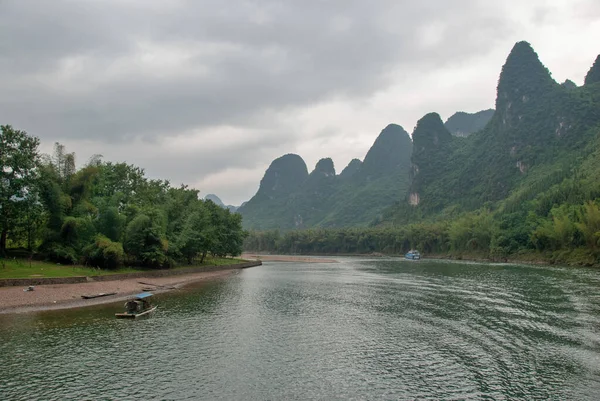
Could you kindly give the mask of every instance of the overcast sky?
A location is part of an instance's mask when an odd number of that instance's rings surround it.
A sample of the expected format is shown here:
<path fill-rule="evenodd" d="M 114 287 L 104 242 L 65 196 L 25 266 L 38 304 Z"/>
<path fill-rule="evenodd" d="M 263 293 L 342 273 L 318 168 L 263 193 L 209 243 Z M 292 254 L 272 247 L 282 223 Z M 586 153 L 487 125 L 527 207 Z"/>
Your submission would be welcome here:
<path fill-rule="evenodd" d="M 496 85 L 502 64 L 516 41 L 528 40 L 559 83 L 569 78 L 580 85 L 600 50 L 600 0 L 505 0 L 501 1 L 477 0 L 288 1 L 280 0 L 233 1 L 213 0 L 0 0 L 0 124 L 10 124 L 42 139 L 42 150 L 49 153 L 57 140 L 76 153 L 79 166 L 94 154 L 102 154 L 105 160 L 132 163 L 145 168 L 149 177 L 168 179 L 175 185 L 185 183 L 200 190 L 202 195 L 215 192 L 225 203 L 237 205 L 253 196 L 270 161 L 286 153 L 299 153 L 312 171 L 319 158 L 332 157 L 339 173 L 352 158 L 362 159 L 380 132 L 388 123 L 398 123 L 411 133 L 419 117 L 436 110 L 445 120 L 456 111 L 474 112 L 494 106 Z"/>

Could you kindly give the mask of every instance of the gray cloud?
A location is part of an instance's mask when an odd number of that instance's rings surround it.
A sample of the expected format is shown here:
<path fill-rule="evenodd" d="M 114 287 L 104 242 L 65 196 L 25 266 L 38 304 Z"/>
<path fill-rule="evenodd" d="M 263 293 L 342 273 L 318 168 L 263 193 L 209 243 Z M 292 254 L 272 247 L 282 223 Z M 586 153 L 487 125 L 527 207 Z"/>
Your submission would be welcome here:
<path fill-rule="evenodd" d="M 26 1 L 0 0 L 0 121 L 24 129 L 46 141 L 66 141 L 85 154 L 96 153 L 145 164 L 146 169 L 169 179 L 195 182 L 235 167 L 251 170 L 268 165 L 273 158 L 296 149 L 309 135 L 348 135 L 338 126 L 325 125 L 310 133 L 301 131 L 288 117 L 313 105 L 368 99 L 398 83 L 398 77 L 420 71 L 423 81 L 449 66 L 463 65 L 506 46 L 506 37 L 512 37 L 520 26 L 508 15 L 513 2 L 492 5 L 486 0 L 460 0 L 449 2 L 426 0 L 420 2 L 385 0 L 373 2 L 343 0 L 294 2 L 290 1 L 152 0 Z M 195 143 L 186 154 L 186 146 L 165 151 L 170 140 L 186 142 Z M 595 2 L 580 0 L 580 6 L 597 11 Z M 252 194 L 231 190 L 232 198 L 239 200 Z M 372 135 L 392 121 L 381 121 Z M 139 155 L 140 142 L 150 157 Z M 316 108 L 315 120 L 327 118 Z M 543 24 L 546 8 L 537 16 Z M 412 122 L 394 121 L 408 128 Z M 223 141 L 234 132 L 235 140 Z M 402 98 L 395 107 L 402 109 Z M 89 151 L 91 145 L 100 151 Z"/>
<path fill-rule="evenodd" d="M 11 38 L 2 45 L 3 86 L 14 96 L 0 98 L 3 113 L 45 135 L 56 137 L 93 137 L 109 141 L 141 135 L 149 137 L 175 133 L 191 128 L 226 124 L 247 125 L 262 110 L 308 104 L 333 96 L 364 96 L 388 84 L 387 74 L 398 62 L 415 63 L 426 61 L 431 55 L 460 57 L 485 50 L 487 43 L 464 44 L 456 40 L 449 55 L 447 42 L 463 32 L 466 25 L 477 26 L 481 21 L 487 26 L 503 27 L 491 14 L 472 21 L 463 9 L 470 7 L 473 16 L 484 9 L 475 1 L 460 1 L 463 7 L 441 6 L 434 2 L 382 2 L 379 6 L 357 1 L 309 2 L 226 2 L 218 1 L 158 3 L 146 8 L 141 3 L 80 2 L 34 2 L 10 1 L 3 3 L 0 24 Z M 422 32 L 433 28 L 433 43 L 421 45 Z"/>

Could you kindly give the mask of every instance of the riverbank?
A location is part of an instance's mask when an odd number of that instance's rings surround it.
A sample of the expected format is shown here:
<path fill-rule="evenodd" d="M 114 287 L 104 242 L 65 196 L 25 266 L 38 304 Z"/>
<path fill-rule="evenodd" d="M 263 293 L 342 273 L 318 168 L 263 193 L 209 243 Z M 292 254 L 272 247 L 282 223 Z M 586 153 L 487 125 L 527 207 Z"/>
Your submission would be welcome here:
<path fill-rule="evenodd" d="M 272 261 L 281 262 L 291 262 L 314 263 L 338 263 L 338 261 L 334 259 L 327 258 L 323 258 L 308 256 L 286 255 L 276 255 L 253 253 L 243 253 L 241 258 L 248 260 Z"/>
<path fill-rule="evenodd" d="M 503 263 L 538 266 L 551 266 L 574 267 L 600 268 L 600 265 L 586 255 L 576 255 L 572 258 L 568 258 L 563 255 L 554 255 L 534 253 L 525 253 L 509 255 L 502 257 L 490 257 L 489 255 L 478 253 L 464 253 L 456 255 L 446 254 L 428 254 L 421 257 L 424 259 L 435 259 L 459 261 L 479 262 L 484 263 Z"/>
<path fill-rule="evenodd" d="M 121 301 L 137 293 L 150 290 L 154 293 L 160 293 L 180 288 L 193 283 L 222 278 L 239 273 L 241 269 L 259 265 L 250 263 L 225 266 L 221 269 L 182 273 L 172 270 L 173 275 L 168 275 L 169 270 L 163 271 L 163 275 L 159 276 L 150 271 L 147 275 L 132 274 L 128 276 L 122 275 L 111 280 L 104 276 L 102 281 L 94 281 L 92 277 L 88 282 L 37 285 L 30 291 L 24 291 L 24 286 L 9 286 L 0 288 L 0 314 L 32 312 L 46 310 L 74 308 Z M 113 295 L 83 300 L 82 295 L 95 295 L 100 294 L 116 293 Z"/>

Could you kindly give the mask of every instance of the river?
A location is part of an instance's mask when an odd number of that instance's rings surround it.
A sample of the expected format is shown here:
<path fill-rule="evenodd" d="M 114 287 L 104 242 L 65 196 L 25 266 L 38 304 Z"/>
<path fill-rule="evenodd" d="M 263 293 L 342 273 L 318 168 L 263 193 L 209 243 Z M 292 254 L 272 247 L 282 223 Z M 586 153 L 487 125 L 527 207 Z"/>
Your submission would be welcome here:
<path fill-rule="evenodd" d="M 160 309 L 153 317 L 137 321 L 116 320 L 112 315 L 122 309 L 122 303 L 67 310 L 0 316 L 0 399 L 5 400 L 221 400 L 508 399 L 597 400 L 600 396 L 600 271 L 591 269 L 467 263 L 426 260 L 414 262 L 390 258 L 336 258 L 341 263 L 317 264 L 269 262 L 227 278 L 154 297 Z"/>

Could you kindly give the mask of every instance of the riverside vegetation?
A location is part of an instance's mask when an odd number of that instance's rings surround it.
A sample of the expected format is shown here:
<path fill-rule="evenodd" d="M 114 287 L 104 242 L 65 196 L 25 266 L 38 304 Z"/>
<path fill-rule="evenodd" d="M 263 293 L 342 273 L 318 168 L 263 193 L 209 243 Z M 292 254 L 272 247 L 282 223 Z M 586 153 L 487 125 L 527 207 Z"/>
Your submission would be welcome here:
<path fill-rule="evenodd" d="M 320 186 L 314 186 L 314 177 L 324 170 L 317 168 L 298 187 L 297 180 L 285 180 L 304 168 L 299 161 L 282 167 L 281 159 L 275 161 L 267 171 L 256 196 L 240 209 L 246 227 L 252 230 L 244 245 L 247 250 L 289 253 L 402 253 L 413 247 L 432 254 L 479 258 L 537 260 L 549 262 L 594 265 L 600 264 L 600 96 L 600 55 L 596 60 L 580 88 L 568 80 L 562 84 L 555 82 L 528 42 L 520 42 L 515 45 L 502 69 L 498 83 L 495 112 L 477 113 L 472 121 L 464 113 L 444 124 L 437 113 L 428 114 L 419 121 L 410 140 L 404 130 L 397 126 L 384 130 L 363 162 L 353 161 L 340 176 L 332 175 L 332 163 Z M 367 159 L 372 158 L 382 167 L 381 174 L 365 174 Z M 351 169 L 357 175 L 362 169 L 364 178 L 351 181 L 344 172 Z M 257 220 L 268 210 L 270 218 Z M 379 140 L 385 140 L 387 146 L 377 147 Z M 482 126 L 480 130 L 470 133 L 469 128 Z M 489 120 L 484 124 L 480 121 L 487 115 Z"/>
<path fill-rule="evenodd" d="M 4 256 L 34 256 L 63 264 L 73 265 L 78 263 L 90 267 L 113 270 L 125 265 L 146 268 L 168 268 L 180 264 L 202 264 L 209 255 L 216 257 L 236 256 L 241 253 L 245 233 L 241 225 L 241 216 L 198 197 L 198 191 L 185 186 L 173 187 L 168 181 L 148 179 L 141 168 L 123 163 L 103 162 L 100 156 L 94 156 L 81 170 L 75 168 L 75 154 L 66 152 L 64 146 L 56 143 L 53 156 L 39 155 L 39 139 L 5 124 L 1 127 L 0 144 L 0 253 Z M 17 266 L 3 260 L 2 265 L 16 270 L 29 262 Z"/>

